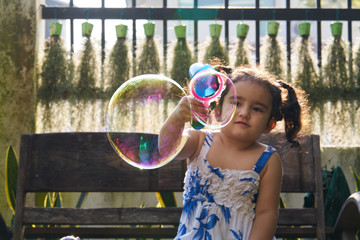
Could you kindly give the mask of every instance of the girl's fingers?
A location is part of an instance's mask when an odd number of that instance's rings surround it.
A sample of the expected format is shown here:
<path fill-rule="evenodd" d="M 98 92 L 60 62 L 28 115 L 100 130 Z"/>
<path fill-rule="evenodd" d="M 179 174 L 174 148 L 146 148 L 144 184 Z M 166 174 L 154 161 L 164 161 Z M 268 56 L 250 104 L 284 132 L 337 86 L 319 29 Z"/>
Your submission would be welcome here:
<path fill-rule="evenodd" d="M 204 107 L 202 103 L 192 97 L 187 96 L 182 99 L 179 104 L 178 109 L 179 118 L 184 119 L 182 120 L 186 122 L 189 121 L 193 118 L 194 118 L 194 114 L 198 117 L 199 117 L 205 121 L 206 121 L 207 117 L 208 117 L 209 113 L 208 109 Z"/>

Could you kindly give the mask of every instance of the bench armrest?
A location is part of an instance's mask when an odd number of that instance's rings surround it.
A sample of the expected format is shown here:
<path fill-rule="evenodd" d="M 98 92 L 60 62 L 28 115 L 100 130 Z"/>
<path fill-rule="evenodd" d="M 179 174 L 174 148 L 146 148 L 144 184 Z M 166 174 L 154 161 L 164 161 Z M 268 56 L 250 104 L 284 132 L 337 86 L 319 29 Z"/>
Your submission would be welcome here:
<path fill-rule="evenodd" d="M 358 231 L 360 228 L 360 192 L 356 192 L 349 196 L 349 197 L 344 203 L 340 211 L 337 219 L 335 225 L 335 229 L 334 229 L 337 236 L 341 237 L 342 240 L 354 240 L 356 239 L 356 235 Z"/>

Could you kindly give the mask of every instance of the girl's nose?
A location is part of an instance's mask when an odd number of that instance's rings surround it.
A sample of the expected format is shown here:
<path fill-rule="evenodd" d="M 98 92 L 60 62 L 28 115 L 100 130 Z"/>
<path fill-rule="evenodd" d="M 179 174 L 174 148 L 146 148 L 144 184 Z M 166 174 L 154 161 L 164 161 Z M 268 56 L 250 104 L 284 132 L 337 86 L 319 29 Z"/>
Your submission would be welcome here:
<path fill-rule="evenodd" d="M 238 109 L 239 113 L 238 111 L 239 116 L 240 116 L 244 118 L 249 118 L 249 114 L 250 112 L 248 108 L 249 107 L 243 106 L 239 107 Z"/>

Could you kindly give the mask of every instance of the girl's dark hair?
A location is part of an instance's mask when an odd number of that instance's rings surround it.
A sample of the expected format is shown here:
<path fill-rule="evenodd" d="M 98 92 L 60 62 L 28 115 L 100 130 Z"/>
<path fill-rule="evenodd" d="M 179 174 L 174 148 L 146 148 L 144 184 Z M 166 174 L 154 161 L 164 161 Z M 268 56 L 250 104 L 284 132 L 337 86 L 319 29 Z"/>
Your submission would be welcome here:
<path fill-rule="evenodd" d="M 285 126 L 285 134 L 288 141 L 294 145 L 298 145 L 298 142 L 294 140 L 302 127 L 302 111 L 307 109 L 302 109 L 302 106 L 306 108 L 306 101 L 305 94 L 299 89 L 294 88 L 291 84 L 277 79 L 266 71 L 259 68 L 241 67 L 234 69 L 226 66 L 218 65 L 213 66 L 216 70 L 225 74 L 235 83 L 239 81 L 251 81 L 267 88 L 272 96 L 272 109 L 269 121 L 272 119 L 276 121 L 284 120 Z M 229 91 L 228 87 L 223 91 Z M 222 100 L 220 98 L 220 104 L 222 104 Z"/>

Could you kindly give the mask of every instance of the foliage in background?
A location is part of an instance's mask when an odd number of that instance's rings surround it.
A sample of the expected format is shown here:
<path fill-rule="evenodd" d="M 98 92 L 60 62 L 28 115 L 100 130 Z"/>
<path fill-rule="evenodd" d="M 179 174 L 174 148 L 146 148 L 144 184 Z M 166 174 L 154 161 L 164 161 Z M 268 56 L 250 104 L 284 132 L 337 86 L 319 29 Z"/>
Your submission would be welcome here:
<path fill-rule="evenodd" d="M 77 99 L 85 101 L 94 100 L 98 98 L 99 89 L 97 86 L 98 72 L 97 55 L 91 40 L 90 37 L 85 37 L 83 48 L 80 53 L 80 57 L 79 64 L 77 67 L 76 78 L 75 95 Z"/>
<path fill-rule="evenodd" d="M 143 44 L 141 48 L 142 50 L 138 60 L 138 64 L 137 75 L 148 74 L 159 74 L 160 72 L 160 60 L 159 53 L 157 45 L 153 36 L 148 36 Z"/>
<path fill-rule="evenodd" d="M 186 38 L 178 38 L 176 44 L 174 48 L 174 55 L 172 63 L 172 67 L 170 73 L 170 78 L 176 81 L 180 86 L 184 87 L 187 83 L 186 79 L 188 79 L 189 78 L 188 71 L 193 61 L 192 56 L 192 54 L 189 49 L 187 43 Z"/>
<path fill-rule="evenodd" d="M 359 42 L 356 47 L 354 53 L 355 57 L 353 62 L 354 78 L 354 84 L 357 84 L 357 87 L 360 87 L 360 42 Z"/>
<path fill-rule="evenodd" d="M 42 119 L 43 124 L 45 128 L 51 131 L 52 119 L 52 107 L 54 103 L 67 99 L 68 94 L 71 90 L 72 86 L 70 80 L 67 78 L 69 77 L 68 72 L 69 68 L 68 64 L 68 53 L 64 46 L 63 41 L 59 36 L 52 36 L 45 41 L 44 58 L 41 64 L 41 71 L 39 75 L 38 86 L 39 86 L 36 93 L 37 97 L 37 101 L 43 106 Z"/>
<path fill-rule="evenodd" d="M 274 75 L 278 78 L 282 80 L 287 80 L 286 71 L 287 71 L 287 67 L 286 49 L 283 42 L 279 41 L 277 37 L 271 37 L 267 35 L 265 38 L 264 43 L 262 47 L 261 52 L 263 52 L 262 57 L 263 58 L 261 62 L 262 66 L 270 73 Z"/>
<path fill-rule="evenodd" d="M 17 187 L 18 165 L 18 159 L 14 150 L 10 145 L 7 150 L 5 162 L 5 191 L 8 203 L 12 213 L 11 225 L 13 225 L 14 217 L 15 213 L 16 191 Z"/>
<path fill-rule="evenodd" d="M 76 66 L 75 66 L 73 50 L 71 50 L 67 62 L 68 67 L 67 68 L 67 79 L 70 85 L 73 87 L 75 86 L 76 72 Z M 71 91 L 68 91 L 69 96 L 71 96 L 73 90 L 69 90 Z"/>
<path fill-rule="evenodd" d="M 294 56 L 292 59 L 294 63 L 293 68 L 294 75 L 293 76 L 293 81 L 304 90 L 307 92 L 311 91 L 314 87 L 318 85 L 319 81 L 318 69 L 317 69 L 315 64 L 316 62 L 313 52 L 312 53 L 310 42 L 308 37 L 298 37 L 295 41 L 293 50 L 294 52 Z"/>
<path fill-rule="evenodd" d="M 37 91 L 37 95 L 38 101 L 47 106 L 48 106 L 52 103 L 66 98 L 67 94 L 71 87 L 70 83 L 67 78 L 68 66 L 67 56 L 68 54 L 64 46 L 62 39 L 58 36 L 52 36 L 47 40 L 45 41 L 44 58 L 42 63 L 40 76 L 39 87 Z"/>
<path fill-rule="evenodd" d="M 250 63 L 250 58 L 249 45 L 246 40 L 245 38 L 238 38 L 238 43 L 236 52 L 236 56 L 235 67 L 246 65 L 249 65 Z"/>
<path fill-rule="evenodd" d="M 353 85 L 352 81 L 349 76 L 348 57 L 348 44 L 339 37 L 334 37 L 332 42 L 328 43 L 324 51 L 323 57 L 324 61 L 323 69 L 322 74 L 322 81 L 323 85 L 329 88 L 336 88 L 339 92 L 344 92 L 344 90 L 349 90 Z"/>
<path fill-rule="evenodd" d="M 223 63 L 221 64 L 228 65 L 229 63 L 229 57 L 223 45 L 220 41 L 220 38 L 218 37 L 212 37 L 211 40 L 210 44 L 207 46 L 203 61 L 205 63 L 211 63 L 214 58 L 218 59 Z"/>
<path fill-rule="evenodd" d="M 0 164 L 0 188 L 0 212 L 7 224 L 9 225 L 12 213 L 8 206 L 5 191 L 5 154 L 9 145 L 12 145 L 14 149 L 19 149 L 20 143 L 20 135 L 23 133 L 30 133 L 34 132 L 34 125 L 35 119 L 34 115 L 35 85 L 34 77 L 35 73 L 35 66 L 34 61 L 36 58 L 35 52 L 36 48 L 35 44 L 36 36 L 36 11 L 37 7 L 35 1 L 15 0 L 5 0 L 0 2 L 0 95 L 0 153 L 2 154 Z"/>
<path fill-rule="evenodd" d="M 355 171 L 351 165 L 350 168 L 350 169 L 352 173 L 354 178 L 355 188 L 355 192 L 359 192 L 360 190 L 360 177 Z"/>
<path fill-rule="evenodd" d="M 157 192 L 156 194 L 158 201 L 158 207 L 177 207 L 177 203 L 175 193 L 173 192 Z"/>
<path fill-rule="evenodd" d="M 128 80 L 130 77 L 130 62 L 128 54 L 129 54 L 129 47 L 126 38 L 118 38 L 111 52 L 110 51 L 109 59 L 107 65 L 107 77 L 106 75 L 107 83 L 106 96 L 111 97 L 114 92 L 119 88 L 121 84 Z"/>

